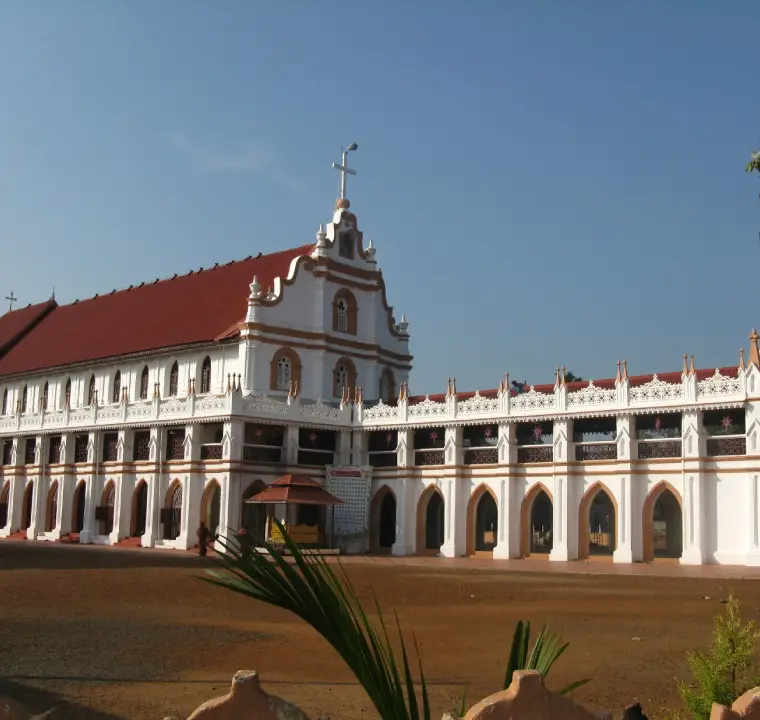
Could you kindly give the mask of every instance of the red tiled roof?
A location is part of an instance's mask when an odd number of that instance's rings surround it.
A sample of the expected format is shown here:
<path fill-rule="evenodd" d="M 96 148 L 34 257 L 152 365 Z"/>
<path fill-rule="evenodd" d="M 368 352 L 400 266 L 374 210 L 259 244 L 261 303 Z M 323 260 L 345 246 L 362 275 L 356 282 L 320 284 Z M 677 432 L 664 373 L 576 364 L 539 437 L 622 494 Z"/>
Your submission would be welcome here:
<path fill-rule="evenodd" d="M 217 340 L 234 335 L 231 331 L 245 316 L 250 283 L 256 274 L 264 292 L 272 286 L 276 277 L 286 278 L 292 259 L 311 253 L 312 244 L 296 248 L 234 262 L 164 280 L 159 280 L 66 305 L 56 307 L 0 358 L 0 376 L 149 351 Z M 0 343 L 4 336 L 3 316 L 0 320 Z M 10 330 L 20 323 L 8 323 Z"/>
<path fill-rule="evenodd" d="M 341 500 L 326 491 L 320 483 L 310 477 L 302 475 L 285 475 L 266 488 L 244 502 L 251 503 L 267 503 L 290 504 L 319 505 L 328 505 L 345 504 Z"/>
<path fill-rule="evenodd" d="M 49 312 L 56 307 L 55 301 L 51 299 L 45 302 L 10 311 L 0 316 L 0 357 L 5 352 Z"/>

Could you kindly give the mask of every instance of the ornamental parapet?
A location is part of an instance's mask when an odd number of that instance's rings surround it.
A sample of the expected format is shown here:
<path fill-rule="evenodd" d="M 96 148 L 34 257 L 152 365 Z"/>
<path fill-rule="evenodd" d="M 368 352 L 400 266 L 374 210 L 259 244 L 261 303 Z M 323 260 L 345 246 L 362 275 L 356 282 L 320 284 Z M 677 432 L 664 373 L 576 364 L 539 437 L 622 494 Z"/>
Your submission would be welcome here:
<path fill-rule="evenodd" d="M 747 400 L 747 375 L 752 369 L 739 368 L 734 376 L 715 368 L 715 372 L 699 380 L 693 371 L 683 373 L 679 382 L 664 380 L 654 374 L 645 382 L 627 377 L 595 383 L 589 380 L 583 387 L 570 389 L 563 381 L 552 386 L 528 386 L 517 395 L 503 383 L 497 391 L 477 392 L 462 399 L 450 390 L 445 397 L 428 395 L 415 400 L 404 393 L 394 405 L 381 401 L 370 406 L 357 405 L 356 424 L 368 429 L 403 426 L 468 425 L 485 422 L 505 422 L 531 420 L 547 420 L 716 409 L 741 407 Z"/>
<path fill-rule="evenodd" d="M 41 410 L 37 412 L 17 413 L 0 417 L 0 435 L 46 433 L 93 428 L 114 428 L 122 426 L 191 423 L 234 416 L 256 418 L 264 421 L 320 427 L 346 427 L 352 425 L 352 407 L 347 404 L 337 407 L 320 401 L 306 402 L 295 396 L 280 400 L 265 396 L 243 395 L 234 391 L 223 394 L 191 395 L 184 397 L 157 398 L 100 406 L 96 405 L 58 410 Z"/>

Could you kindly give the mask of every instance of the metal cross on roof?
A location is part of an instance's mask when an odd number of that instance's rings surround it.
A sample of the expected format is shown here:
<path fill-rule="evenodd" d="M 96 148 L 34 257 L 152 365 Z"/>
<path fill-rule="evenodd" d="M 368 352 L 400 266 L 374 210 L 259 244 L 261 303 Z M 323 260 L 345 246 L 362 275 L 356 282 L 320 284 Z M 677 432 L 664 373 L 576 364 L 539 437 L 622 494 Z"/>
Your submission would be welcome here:
<path fill-rule="evenodd" d="M 356 172 L 352 169 L 348 168 L 347 163 L 347 156 L 350 151 L 355 151 L 358 147 L 357 143 L 352 143 L 347 148 L 342 150 L 342 163 L 338 164 L 333 162 L 332 167 L 339 170 L 341 173 L 340 199 L 346 199 L 346 178 L 347 174 L 356 175 Z"/>
<path fill-rule="evenodd" d="M 5 299 L 9 301 L 9 311 L 11 311 L 13 307 L 13 303 L 18 300 L 18 298 L 14 296 L 14 294 L 13 289 L 8 297 L 6 295 Z"/>

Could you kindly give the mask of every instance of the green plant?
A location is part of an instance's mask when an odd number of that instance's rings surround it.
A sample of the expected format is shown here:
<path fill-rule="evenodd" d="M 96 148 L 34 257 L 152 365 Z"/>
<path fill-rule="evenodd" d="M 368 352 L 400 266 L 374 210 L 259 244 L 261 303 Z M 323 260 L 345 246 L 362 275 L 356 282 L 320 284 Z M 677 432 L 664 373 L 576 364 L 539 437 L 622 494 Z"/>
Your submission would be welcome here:
<path fill-rule="evenodd" d="M 536 670 L 546 678 L 554 664 L 569 646 L 568 642 L 562 643 L 561 635 L 552 631 L 548 626 L 544 625 L 541 630 L 532 649 L 529 654 L 531 629 L 529 622 L 518 621 L 512 641 L 504 682 L 504 690 L 510 685 L 514 671 L 519 670 Z M 565 694 L 589 682 L 591 678 L 586 678 L 581 680 L 575 681 L 560 691 L 559 694 Z"/>
<path fill-rule="evenodd" d="M 693 684 L 678 683 L 679 694 L 687 707 L 697 720 L 708 720 L 713 702 L 728 706 L 741 694 L 758 683 L 758 676 L 754 670 L 756 649 L 760 634 L 756 629 L 754 622 L 743 623 L 740 613 L 740 601 L 731 593 L 724 612 L 715 616 L 712 644 L 708 653 L 694 652 L 688 654 L 687 659 L 693 679 Z"/>
<path fill-rule="evenodd" d="M 379 631 L 371 624 L 344 570 L 342 583 L 322 556 L 304 550 L 294 543 L 281 523 L 275 520 L 283 538 L 284 546 L 292 556 L 292 565 L 275 546 L 267 544 L 265 554 L 256 548 L 221 539 L 217 541 L 224 551 L 211 561 L 221 566 L 222 570 L 212 570 L 204 580 L 294 613 L 321 634 L 343 659 L 364 688 L 382 720 L 430 720 L 430 707 L 424 675 L 415 638 L 414 645 L 417 652 L 421 695 L 418 699 L 409 660 L 398 617 L 396 621 L 401 651 L 401 662 L 397 661 L 391 648 L 389 635 L 379 605 L 375 602 L 380 627 Z M 512 642 L 507 670 L 507 686 L 515 669 L 534 669 L 546 675 L 569 644 L 561 644 L 560 636 L 543 627 L 529 655 L 530 624 L 519 622 Z M 564 693 L 589 681 L 581 680 L 563 689 Z M 467 690 L 465 685 L 460 715 L 464 715 Z"/>
<path fill-rule="evenodd" d="M 751 153 L 749 162 L 745 169 L 748 172 L 756 172 L 760 173 L 760 151 L 756 151 Z"/>

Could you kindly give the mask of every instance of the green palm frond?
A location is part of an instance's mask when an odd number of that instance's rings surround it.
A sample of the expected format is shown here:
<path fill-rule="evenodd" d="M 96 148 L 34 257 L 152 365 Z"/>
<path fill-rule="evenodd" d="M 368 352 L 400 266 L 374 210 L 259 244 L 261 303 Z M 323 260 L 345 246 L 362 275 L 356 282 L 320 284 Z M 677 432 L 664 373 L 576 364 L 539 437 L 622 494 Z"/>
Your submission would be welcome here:
<path fill-rule="evenodd" d="M 370 622 L 342 566 L 342 580 L 338 578 L 322 556 L 301 549 L 293 542 L 282 524 L 275 520 L 293 560 L 293 565 L 274 546 L 266 545 L 267 554 L 253 547 L 243 552 L 238 542 L 218 540 L 223 550 L 214 562 L 221 566 L 220 570 L 208 571 L 209 576 L 201 579 L 291 612 L 312 626 L 338 653 L 364 688 L 382 720 L 430 720 L 430 705 L 421 660 L 419 666 L 421 697 L 419 701 L 400 624 L 396 616 L 402 656 L 401 663 L 396 660 L 379 606 L 375 600 L 379 621 L 379 631 Z M 419 654 L 415 638 L 415 651 Z"/>
<path fill-rule="evenodd" d="M 541 630 L 530 653 L 530 622 L 518 621 L 511 645 L 505 676 L 504 685 L 504 690 L 511 684 L 513 673 L 517 670 L 534 670 L 546 677 L 554 664 L 562 655 L 570 644 L 566 642 L 562 643 L 561 634 L 552 631 L 548 626 L 544 625 Z M 592 678 L 586 678 L 572 683 L 561 690 L 559 694 L 565 694 L 589 682 Z"/>

